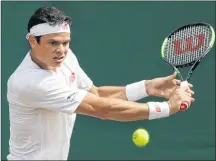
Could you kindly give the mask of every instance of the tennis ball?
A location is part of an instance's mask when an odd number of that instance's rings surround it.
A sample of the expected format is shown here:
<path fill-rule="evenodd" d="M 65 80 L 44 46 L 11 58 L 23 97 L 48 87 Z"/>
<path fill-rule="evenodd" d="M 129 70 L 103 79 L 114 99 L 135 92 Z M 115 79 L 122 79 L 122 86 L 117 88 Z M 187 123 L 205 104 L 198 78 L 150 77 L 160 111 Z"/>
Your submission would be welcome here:
<path fill-rule="evenodd" d="M 132 139 L 135 145 L 139 147 L 142 147 L 147 145 L 149 141 L 149 134 L 147 130 L 142 128 L 138 128 L 140 129 L 135 130 L 132 136 Z"/>

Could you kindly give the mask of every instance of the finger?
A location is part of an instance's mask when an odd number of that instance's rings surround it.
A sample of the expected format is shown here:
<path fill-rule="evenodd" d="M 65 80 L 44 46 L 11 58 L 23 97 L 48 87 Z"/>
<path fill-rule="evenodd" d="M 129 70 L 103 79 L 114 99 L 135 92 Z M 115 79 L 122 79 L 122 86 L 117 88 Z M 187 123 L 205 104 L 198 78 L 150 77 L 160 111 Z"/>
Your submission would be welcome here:
<path fill-rule="evenodd" d="M 195 99 L 187 94 L 186 94 L 183 99 L 185 101 L 189 103 L 190 106 L 195 100 Z"/>
<path fill-rule="evenodd" d="M 175 79 L 171 81 L 174 83 L 172 84 L 179 85 L 181 84 L 181 81 L 176 79 Z"/>
<path fill-rule="evenodd" d="M 186 95 L 190 97 L 192 96 L 192 94 L 187 92 L 186 91 Z"/>
<path fill-rule="evenodd" d="M 193 97 L 191 100 L 191 103 L 194 103 L 195 101 L 195 99 Z"/>
<path fill-rule="evenodd" d="M 184 95 L 182 99 L 182 102 L 186 102 L 188 104 L 188 108 L 190 106 L 192 102 L 192 98 L 189 96 L 188 95 Z"/>
<path fill-rule="evenodd" d="M 181 88 L 181 92 L 185 92 L 186 95 L 190 96 L 190 97 L 194 95 L 194 91 L 192 91 L 192 90 L 188 88 L 186 89 L 182 91 L 182 90 Z M 183 87 L 182 86 L 182 88 L 183 88 Z"/>
<path fill-rule="evenodd" d="M 190 89 L 187 85 L 185 86 L 181 86 L 181 90 L 184 91 L 188 90 L 189 89 Z"/>
<path fill-rule="evenodd" d="M 181 88 L 187 92 L 192 93 L 190 94 L 194 94 L 195 93 L 191 90 L 192 86 L 193 85 L 189 84 L 185 86 L 181 86 Z"/>
<path fill-rule="evenodd" d="M 191 98 L 194 94 L 194 90 L 193 92 L 190 88 L 183 87 L 180 87 L 176 89 L 179 90 L 180 93 L 184 95 L 184 94 L 190 96 Z"/>
<path fill-rule="evenodd" d="M 191 94 L 194 95 L 194 91 L 193 91 L 190 89 L 186 89 L 186 92 Z"/>
<path fill-rule="evenodd" d="M 190 100 L 190 106 L 195 100 L 195 99 L 191 97 Z"/>
<path fill-rule="evenodd" d="M 191 89 L 193 87 L 193 85 L 189 83 L 190 84 L 188 84 Z"/>
<path fill-rule="evenodd" d="M 171 80 L 176 78 L 177 74 L 177 72 L 174 72 L 173 74 L 166 77 L 168 79 L 166 80 Z"/>

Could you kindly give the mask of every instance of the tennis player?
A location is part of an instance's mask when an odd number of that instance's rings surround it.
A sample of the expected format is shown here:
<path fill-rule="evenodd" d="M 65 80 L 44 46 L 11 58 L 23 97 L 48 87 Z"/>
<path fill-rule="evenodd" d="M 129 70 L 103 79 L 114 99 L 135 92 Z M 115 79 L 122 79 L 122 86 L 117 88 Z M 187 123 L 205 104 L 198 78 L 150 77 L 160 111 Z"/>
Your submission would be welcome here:
<path fill-rule="evenodd" d="M 58 9 L 53 7 L 41 7 L 33 14 L 28 23 L 28 33 L 26 37 L 31 48 L 21 63 L 8 80 L 8 91 L 7 96 L 9 104 L 10 122 L 10 138 L 9 142 L 10 152 L 6 159 L 11 160 L 67 160 L 70 146 L 70 141 L 76 117 L 76 114 L 80 114 L 95 117 L 103 120 L 105 119 L 117 121 L 129 121 L 158 119 L 167 117 L 179 111 L 180 104 L 185 100 L 190 104 L 194 102 L 192 87 L 191 83 L 189 87 L 179 88 L 179 81 L 175 79 L 176 73 L 168 76 L 149 80 L 143 80 L 119 87 L 113 86 L 109 86 L 97 87 L 83 70 L 73 52 L 69 47 L 70 39 L 71 41 L 70 32 L 71 19 Z M 169 101 L 161 102 L 157 102 L 137 103 L 137 101 L 148 96 L 166 97 Z"/>

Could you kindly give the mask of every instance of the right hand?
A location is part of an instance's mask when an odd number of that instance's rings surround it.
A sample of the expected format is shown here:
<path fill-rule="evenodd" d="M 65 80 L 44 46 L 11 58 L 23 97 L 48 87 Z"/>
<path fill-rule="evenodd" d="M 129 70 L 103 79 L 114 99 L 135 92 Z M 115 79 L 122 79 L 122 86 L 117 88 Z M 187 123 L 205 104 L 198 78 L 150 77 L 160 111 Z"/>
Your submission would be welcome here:
<path fill-rule="evenodd" d="M 180 109 L 181 103 L 184 102 L 188 102 L 190 107 L 190 105 L 196 100 L 192 97 L 194 94 L 194 92 L 189 88 L 191 87 L 187 86 L 185 87 L 181 87 L 180 89 L 180 87 L 173 91 L 171 94 L 168 102 L 170 106 L 170 115 L 171 115 L 179 111 Z"/>

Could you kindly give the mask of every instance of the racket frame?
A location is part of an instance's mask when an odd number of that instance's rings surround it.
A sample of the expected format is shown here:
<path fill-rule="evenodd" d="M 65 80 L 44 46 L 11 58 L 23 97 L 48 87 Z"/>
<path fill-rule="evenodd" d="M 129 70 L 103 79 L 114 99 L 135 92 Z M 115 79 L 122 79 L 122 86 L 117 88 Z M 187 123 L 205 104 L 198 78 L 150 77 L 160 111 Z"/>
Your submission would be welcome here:
<path fill-rule="evenodd" d="M 210 24 L 203 22 L 197 22 L 199 23 L 194 23 L 185 25 L 173 31 L 165 38 L 161 47 L 161 55 L 163 60 L 176 71 L 178 76 L 180 77 L 181 81 L 184 81 L 184 80 L 178 68 L 182 68 L 191 66 L 190 70 L 189 70 L 186 79 L 185 77 L 185 81 L 186 81 L 189 80 L 193 72 L 196 68 L 202 59 L 208 54 L 210 50 L 213 46 L 215 41 L 215 32 L 213 28 Z M 203 54 L 196 60 L 189 63 L 184 64 L 180 65 L 176 65 L 176 66 L 170 63 L 164 59 L 164 50 L 167 44 L 168 40 L 168 38 L 172 36 L 175 33 L 179 31 L 184 28 L 193 26 L 197 26 L 198 25 L 202 25 L 206 26 L 210 28 L 212 34 L 210 43 L 207 49 L 204 54 Z"/>

